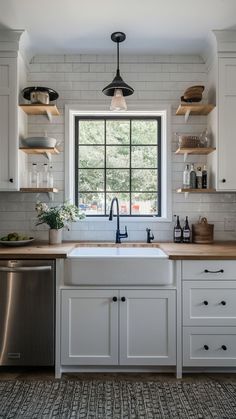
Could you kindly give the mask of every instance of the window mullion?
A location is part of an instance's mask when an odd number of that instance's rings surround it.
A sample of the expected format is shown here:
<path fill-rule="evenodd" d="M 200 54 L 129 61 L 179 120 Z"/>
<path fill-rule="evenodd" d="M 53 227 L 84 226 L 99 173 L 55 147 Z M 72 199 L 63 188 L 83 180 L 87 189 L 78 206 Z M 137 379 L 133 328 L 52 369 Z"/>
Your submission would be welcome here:
<path fill-rule="evenodd" d="M 107 173 L 106 166 L 106 156 L 107 152 L 106 135 L 107 128 L 106 119 L 104 119 L 104 215 L 107 215 L 106 212 L 107 195 L 106 180 Z"/>
<path fill-rule="evenodd" d="M 132 212 L 131 209 L 132 203 L 131 194 L 132 186 L 131 188 L 132 178 L 132 159 L 131 152 L 132 154 L 131 138 L 132 122 L 131 118 L 130 121 L 130 134 L 129 138 L 130 144 L 130 168 L 129 173 L 130 171 L 129 188 L 129 197 L 130 205 L 130 209 L 129 213 L 131 217 Z"/>

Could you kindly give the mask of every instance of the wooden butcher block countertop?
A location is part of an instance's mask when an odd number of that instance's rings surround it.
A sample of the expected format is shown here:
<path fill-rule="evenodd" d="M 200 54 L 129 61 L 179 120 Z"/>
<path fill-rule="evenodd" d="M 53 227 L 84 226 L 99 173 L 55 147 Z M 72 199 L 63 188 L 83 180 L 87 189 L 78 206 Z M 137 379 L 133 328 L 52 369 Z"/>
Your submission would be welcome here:
<path fill-rule="evenodd" d="M 236 259 L 236 242 L 217 242 L 208 245 L 204 244 L 189 244 L 165 243 L 160 243 L 159 246 L 169 257 L 169 259 L 178 260 L 232 260 Z"/>
<path fill-rule="evenodd" d="M 67 258 L 68 254 L 74 247 L 95 246 L 102 247 L 100 246 L 145 247 L 159 247 L 173 260 L 205 260 L 209 259 L 222 260 L 236 260 L 236 242 L 216 242 L 213 244 L 208 245 L 188 244 L 179 244 L 168 242 L 162 242 L 149 244 L 141 242 L 124 242 L 118 245 L 110 242 L 76 242 L 64 242 L 59 245 L 50 245 L 46 242 L 36 242 L 28 246 L 18 247 L 8 247 L 0 246 L 0 259 L 41 259 Z"/>

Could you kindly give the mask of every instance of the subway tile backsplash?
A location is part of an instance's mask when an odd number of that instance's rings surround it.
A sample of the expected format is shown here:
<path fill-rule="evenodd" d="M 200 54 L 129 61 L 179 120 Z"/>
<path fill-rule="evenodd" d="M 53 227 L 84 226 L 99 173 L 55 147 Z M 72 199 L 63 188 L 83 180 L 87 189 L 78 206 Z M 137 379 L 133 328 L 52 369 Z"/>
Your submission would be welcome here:
<path fill-rule="evenodd" d="M 172 104 L 172 214 L 179 214 L 181 221 L 188 215 L 191 223 L 196 222 L 200 216 L 206 216 L 210 222 L 215 224 L 215 238 L 221 240 L 235 240 L 236 235 L 235 231 L 225 231 L 225 219 L 236 219 L 236 194 L 232 193 L 204 194 L 191 194 L 185 199 L 184 194 L 176 194 L 175 189 L 181 186 L 184 167 L 183 156 L 174 155 L 178 143 L 174 132 L 198 133 L 206 129 L 206 117 L 199 116 L 193 117 L 185 124 L 184 117 L 177 117 L 175 113 L 184 90 L 188 87 L 195 84 L 201 84 L 205 85 L 204 99 L 207 100 L 207 72 L 205 64 L 200 56 L 194 55 L 121 55 L 121 72 L 124 80 L 135 88 L 135 94 L 127 99 L 128 106 L 138 101 L 143 105 L 143 111 L 148 103 L 161 105 Z M 38 55 L 34 57 L 28 68 L 27 85 L 47 86 L 57 90 L 60 96 L 57 102 L 61 115 L 50 122 L 43 116 L 28 116 L 28 136 L 46 135 L 55 137 L 60 143 L 62 150 L 61 154 L 54 156 L 52 162 L 54 173 L 55 186 L 59 188 L 60 192 L 54 195 L 53 206 L 63 202 L 64 194 L 64 104 L 77 104 L 81 107 L 91 104 L 96 110 L 96 103 L 104 101 L 104 108 L 109 109 L 110 99 L 105 97 L 101 91 L 104 86 L 111 81 L 115 73 L 116 59 L 115 55 L 75 55 Z M 35 227 L 36 221 L 35 204 L 38 200 L 49 202 L 48 194 L 27 194 L 16 192 L 0 192 L 0 235 L 13 231 L 21 232 L 42 239 L 48 239 L 48 233 L 46 225 Z M 115 240 L 115 221 L 87 219 L 70 225 L 70 230 L 64 230 L 64 240 Z M 130 241 L 146 241 L 146 227 L 151 227 L 156 241 L 172 240 L 173 222 L 159 222 L 153 219 L 127 222 Z M 205 156 L 188 156 L 188 162 L 203 163 L 207 160 Z M 44 156 L 29 156 L 29 164 L 36 160 L 40 165 L 45 162 Z M 121 229 L 125 224 L 121 219 Z"/>

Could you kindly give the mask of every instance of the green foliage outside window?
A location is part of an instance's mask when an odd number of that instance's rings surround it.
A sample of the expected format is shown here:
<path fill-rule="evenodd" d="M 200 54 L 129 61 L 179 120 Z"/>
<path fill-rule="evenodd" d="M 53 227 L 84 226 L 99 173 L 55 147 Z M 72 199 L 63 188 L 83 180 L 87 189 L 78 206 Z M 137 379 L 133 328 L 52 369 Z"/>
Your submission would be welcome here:
<path fill-rule="evenodd" d="M 76 167 L 78 167 L 75 195 L 76 204 L 88 215 L 107 215 L 112 198 L 117 195 L 120 205 L 120 210 L 123 215 L 160 215 L 160 166 L 160 118 L 124 119 L 120 118 L 112 119 L 107 118 L 93 119 L 77 118 L 76 141 Z"/>

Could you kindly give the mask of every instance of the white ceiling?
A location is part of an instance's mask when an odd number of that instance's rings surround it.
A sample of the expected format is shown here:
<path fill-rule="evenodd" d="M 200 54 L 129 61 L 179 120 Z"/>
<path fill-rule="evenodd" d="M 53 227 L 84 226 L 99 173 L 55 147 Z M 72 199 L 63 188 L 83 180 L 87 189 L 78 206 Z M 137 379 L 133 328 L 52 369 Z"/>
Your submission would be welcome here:
<path fill-rule="evenodd" d="M 32 55 L 36 53 L 115 53 L 115 46 L 110 37 L 111 33 L 118 30 L 126 33 L 127 38 L 122 47 L 122 53 L 179 53 L 183 54 L 194 53 L 203 53 L 209 35 L 213 29 L 236 29 L 236 0 L 0 0 L 0 29 L 22 29 L 26 30 Z"/>

